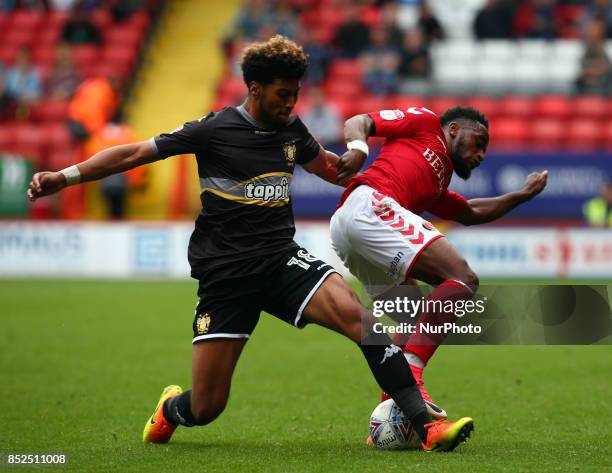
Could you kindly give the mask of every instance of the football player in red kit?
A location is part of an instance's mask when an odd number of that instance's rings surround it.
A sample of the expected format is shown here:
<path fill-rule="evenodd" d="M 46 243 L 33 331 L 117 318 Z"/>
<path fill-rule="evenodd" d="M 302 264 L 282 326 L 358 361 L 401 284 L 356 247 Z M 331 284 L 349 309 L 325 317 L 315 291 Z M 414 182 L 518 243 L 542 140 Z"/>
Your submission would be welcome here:
<path fill-rule="evenodd" d="M 352 117 L 345 123 L 345 134 L 348 150 L 337 165 L 342 177 L 344 159 L 354 159 L 357 153 L 364 162 L 369 152 L 366 140 L 370 135 L 386 138 L 379 155 L 366 171 L 353 177 L 342 196 L 340 205 L 331 220 L 331 236 L 334 249 L 352 273 L 363 282 L 371 297 L 379 296 L 391 287 L 419 280 L 435 286 L 427 301 L 442 301 L 442 304 L 426 304 L 425 307 L 442 307 L 446 301 L 464 301 L 472 298 L 478 287 L 478 277 L 454 246 L 431 224 L 418 215 L 426 210 L 438 217 L 468 225 L 482 224 L 500 218 L 514 208 L 538 195 L 546 187 L 547 171 L 528 175 L 522 189 L 495 197 L 466 200 L 463 196 L 447 189 L 454 171 L 462 179 L 468 179 L 473 169 L 482 164 L 489 141 L 488 122 L 482 113 L 470 107 L 454 107 L 440 116 L 423 107 L 412 107 L 402 110 L 386 110 Z M 444 340 L 445 334 L 423 334 L 418 329 L 408 337 L 403 350 L 432 418 L 446 418 L 446 412 L 435 404 L 423 386 L 422 371 L 437 348 Z M 439 325 L 455 320 L 455 314 L 425 310 L 420 315 L 417 325 Z"/>

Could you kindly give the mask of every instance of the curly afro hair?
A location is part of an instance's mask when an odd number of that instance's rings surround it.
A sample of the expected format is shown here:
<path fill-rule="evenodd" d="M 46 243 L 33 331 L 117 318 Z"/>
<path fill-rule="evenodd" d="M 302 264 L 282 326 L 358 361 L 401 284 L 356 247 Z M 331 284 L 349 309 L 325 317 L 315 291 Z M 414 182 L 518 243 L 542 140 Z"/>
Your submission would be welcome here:
<path fill-rule="evenodd" d="M 453 108 L 449 109 L 441 116 L 440 115 L 440 120 L 443 126 L 453 121 L 462 120 L 466 120 L 476 122 L 482 124 L 488 131 L 489 125 L 488 121 L 483 113 L 471 107 L 458 106 Z"/>
<path fill-rule="evenodd" d="M 243 51 L 241 65 L 244 81 L 247 86 L 253 81 L 268 84 L 277 79 L 287 80 L 292 79 L 301 79 L 305 73 L 308 65 L 308 56 L 301 46 L 281 35 L 275 35 L 265 42 L 254 43 L 247 46 Z"/>

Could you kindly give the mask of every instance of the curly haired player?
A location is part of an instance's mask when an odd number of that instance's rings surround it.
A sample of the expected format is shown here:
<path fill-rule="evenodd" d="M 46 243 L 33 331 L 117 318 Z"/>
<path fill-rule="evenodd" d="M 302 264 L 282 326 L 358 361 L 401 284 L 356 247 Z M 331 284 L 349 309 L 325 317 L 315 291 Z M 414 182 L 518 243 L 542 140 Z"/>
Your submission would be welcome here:
<path fill-rule="evenodd" d="M 250 45 L 243 52 L 242 69 L 249 96 L 241 106 L 226 108 L 185 124 L 174 132 L 162 134 L 148 141 L 106 149 L 80 164 L 55 173 L 45 172 L 35 174 L 27 192 L 32 200 L 56 192 L 69 185 L 90 181 L 177 154 L 194 153 L 197 159 L 203 209 L 196 221 L 188 252 L 192 276 L 199 281 L 198 301 L 193 325 L 192 390 L 184 391 L 177 385 L 166 386 L 143 432 L 143 442 L 167 443 L 178 425 L 189 427 L 206 425 L 219 416 L 225 408 L 236 363 L 263 310 L 299 329 L 312 322 L 328 328 L 349 338 L 359 346 L 379 386 L 392 396 L 414 425 L 426 450 L 452 450 L 472 431 L 472 418 L 463 418 L 456 422 L 432 422 L 407 362 L 399 348 L 386 336 L 373 333 L 371 315 L 360 304 L 355 294 L 333 268 L 296 244 L 293 239 L 295 229 L 290 200 L 290 184 L 296 163 L 327 181 L 344 183 L 362 165 L 359 157 L 343 159 L 343 174 L 337 172 L 338 156 L 321 148 L 297 116 L 290 115 L 297 101 L 301 79 L 307 67 L 307 57 L 301 47 L 281 36 L 275 36 L 266 42 Z"/>

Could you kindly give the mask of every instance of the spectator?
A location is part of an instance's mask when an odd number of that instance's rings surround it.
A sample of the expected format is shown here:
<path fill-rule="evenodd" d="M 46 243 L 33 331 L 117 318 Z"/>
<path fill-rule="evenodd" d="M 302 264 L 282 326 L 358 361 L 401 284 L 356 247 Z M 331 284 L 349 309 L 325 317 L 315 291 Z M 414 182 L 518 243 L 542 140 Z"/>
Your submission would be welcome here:
<path fill-rule="evenodd" d="M 81 5 L 71 15 L 64 25 L 61 37 L 62 41 L 73 45 L 82 44 L 87 44 L 92 43 L 97 45 L 101 45 L 101 35 L 99 30 L 95 24 L 89 19 L 87 12 Z"/>
<path fill-rule="evenodd" d="M 326 148 L 331 145 L 337 144 L 340 142 L 343 129 L 343 122 L 339 113 L 327 103 L 326 98 L 321 89 L 317 88 L 312 88 L 309 95 L 310 106 L 305 113 L 300 114 L 302 119 L 317 141 Z"/>
<path fill-rule="evenodd" d="M 6 84 L 6 72 L 2 64 L 0 62 L 0 121 L 8 119 L 11 114 L 9 110 L 11 102 L 8 92 Z"/>
<path fill-rule="evenodd" d="M 478 11 L 475 18 L 473 26 L 475 37 L 480 40 L 491 39 L 508 39 L 512 37 L 512 11 L 507 2 L 496 0 L 487 0 L 483 8 Z"/>
<path fill-rule="evenodd" d="M 445 35 L 441 24 L 434 14 L 428 3 L 424 0 L 420 5 L 419 10 L 418 27 L 422 30 L 427 43 L 430 44 L 435 41 L 444 39 Z"/>
<path fill-rule="evenodd" d="M 612 91 L 612 64 L 605 50 L 605 38 L 606 26 L 603 20 L 599 19 L 594 19 L 586 26 L 585 35 L 585 50 L 583 54 L 581 72 L 576 81 L 576 86 L 577 92 L 585 94 L 610 95 Z"/>
<path fill-rule="evenodd" d="M 62 45 L 57 48 L 56 56 L 47 85 L 47 93 L 51 98 L 67 100 L 73 96 L 80 81 L 79 75 L 75 69 L 71 50 L 67 45 Z"/>
<path fill-rule="evenodd" d="M 515 37 L 522 37 L 534 39 L 553 39 L 555 36 L 555 0 L 523 0 L 517 9 L 514 16 L 513 23 L 513 33 Z"/>
<path fill-rule="evenodd" d="M 612 0 L 591 0 L 586 7 L 584 23 L 585 25 L 591 22 L 592 20 L 597 19 L 604 21 L 606 28 L 606 36 L 608 39 L 612 38 Z"/>
<path fill-rule="evenodd" d="M 6 86 L 9 97 L 20 105 L 30 105 L 38 101 L 42 94 L 42 86 L 40 73 L 31 63 L 30 51 L 26 48 L 21 48 L 18 52 L 14 66 L 7 71 L 6 76 Z"/>
<path fill-rule="evenodd" d="M 76 93 L 69 105 L 69 126 L 74 136 L 79 139 L 83 140 L 88 138 L 96 133 L 109 122 L 114 115 L 119 98 L 118 92 L 119 88 L 117 79 L 113 78 L 104 78 L 100 77 L 84 81 L 77 89 Z"/>
<path fill-rule="evenodd" d="M 288 0 L 277 0 L 275 6 L 273 15 L 271 20 L 274 24 L 275 29 L 274 34 L 280 34 L 294 40 L 298 32 L 298 20 L 296 15 Z"/>
<path fill-rule="evenodd" d="M 398 69 L 400 62 L 400 53 L 398 48 L 390 43 L 389 32 L 383 27 L 373 29 L 371 36 L 371 45 L 360 58 L 364 74 L 364 85 L 369 92 L 374 95 L 383 96 L 389 95 L 397 91 L 399 84 L 399 78 Z"/>
<path fill-rule="evenodd" d="M 118 220 L 123 219 L 125 215 L 126 201 L 128 190 L 134 188 L 143 187 L 145 180 L 145 173 L 146 169 L 142 167 L 138 167 L 124 173 L 117 174 L 107 177 L 100 181 L 100 191 L 107 204 L 108 214 L 113 220 Z M 97 152 L 112 146 L 132 143 L 138 140 L 132 130 L 126 125 L 117 120 L 106 124 L 94 134 L 87 144 L 86 149 L 86 155 L 91 156 Z"/>
<path fill-rule="evenodd" d="M 382 26 L 388 31 L 391 44 L 400 46 L 402 44 L 404 33 L 398 24 L 399 12 L 399 5 L 395 2 L 391 2 L 384 4 L 381 8 Z"/>
<path fill-rule="evenodd" d="M 266 0 L 247 0 L 234 19 L 228 32 L 226 33 L 224 41 L 227 47 L 235 41 L 240 40 L 246 41 L 255 40 L 259 35 L 261 30 L 272 22 L 273 16 L 269 10 Z"/>
<path fill-rule="evenodd" d="M 583 207 L 583 214 L 589 225 L 597 227 L 612 227 L 612 182 L 607 182 L 601 187 L 600 195 L 586 202 Z"/>
<path fill-rule="evenodd" d="M 345 8 L 345 20 L 338 29 L 334 38 L 333 43 L 341 56 L 348 58 L 355 58 L 367 48 L 369 44 L 369 30 L 365 23 L 359 18 L 360 12 L 359 6 L 352 2 L 348 2 Z"/>
<path fill-rule="evenodd" d="M 404 78 L 426 78 L 430 76 L 431 70 L 431 63 L 428 46 L 423 33 L 420 29 L 416 28 L 405 33 L 399 68 L 399 74 Z"/>
<path fill-rule="evenodd" d="M 109 8 L 114 20 L 117 22 L 122 22 L 131 17 L 135 13 L 143 8 L 143 0 L 107 0 L 105 5 Z"/>
<path fill-rule="evenodd" d="M 310 85 L 316 86 L 322 83 L 326 76 L 328 66 L 331 60 L 331 52 L 325 41 L 322 40 L 319 33 L 315 30 L 306 28 L 302 28 L 299 33 L 299 42 L 309 57 L 309 65 L 305 77 L 305 81 Z"/>

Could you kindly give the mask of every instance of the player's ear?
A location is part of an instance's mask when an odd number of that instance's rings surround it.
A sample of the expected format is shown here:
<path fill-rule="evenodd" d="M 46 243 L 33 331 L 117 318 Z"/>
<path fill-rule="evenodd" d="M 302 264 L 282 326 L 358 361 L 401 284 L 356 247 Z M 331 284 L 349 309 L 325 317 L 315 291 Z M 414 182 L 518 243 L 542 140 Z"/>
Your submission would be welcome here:
<path fill-rule="evenodd" d="M 261 94 L 262 90 L 261 84 L 259 82 L 253 81 L 249 83 L 249 94 L 255 98 L 259 98 Z"/>
<path fill-rule="evenodd" d="M 449 134 L 451 137 L 452 138 L 456 138 L 459 133 L 460 127 L 456 122 L 452 122 L 449 124 L 448 131 L 449 129 Z"/>

